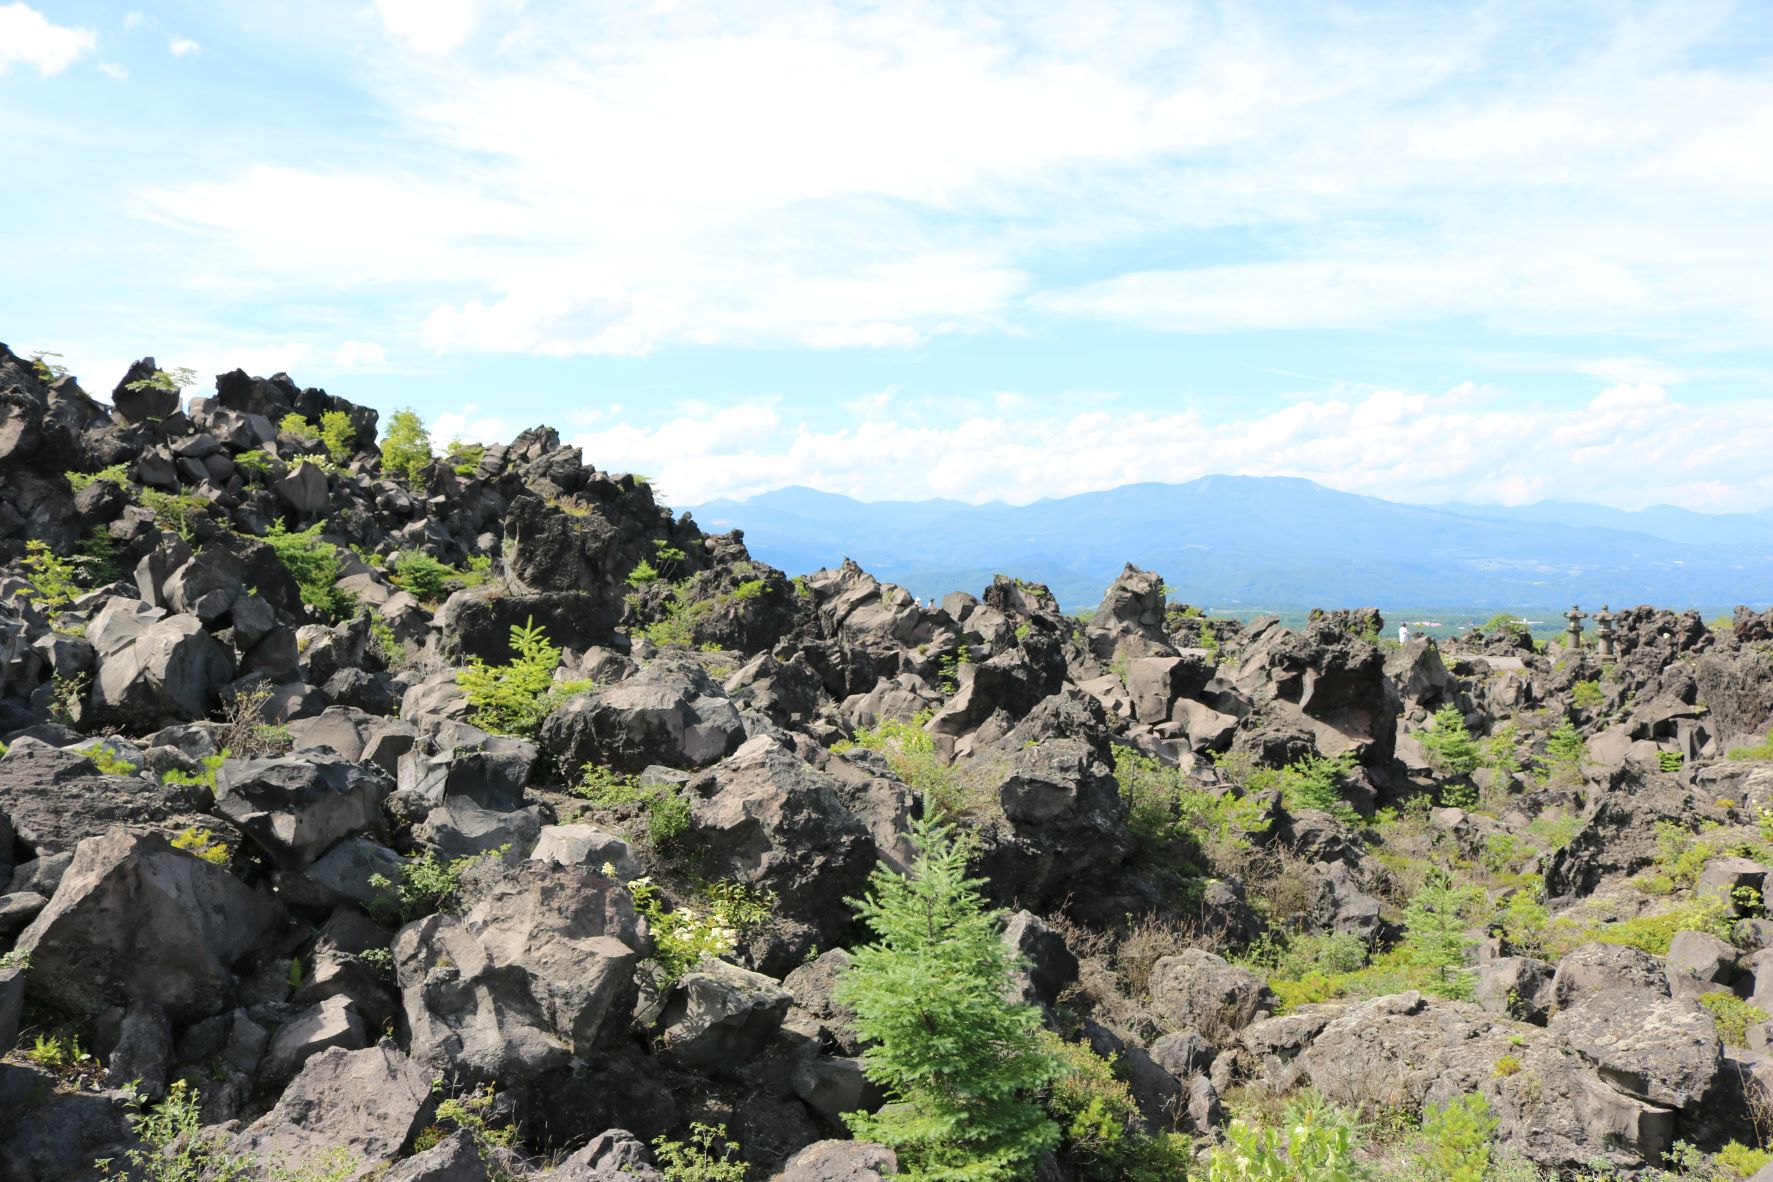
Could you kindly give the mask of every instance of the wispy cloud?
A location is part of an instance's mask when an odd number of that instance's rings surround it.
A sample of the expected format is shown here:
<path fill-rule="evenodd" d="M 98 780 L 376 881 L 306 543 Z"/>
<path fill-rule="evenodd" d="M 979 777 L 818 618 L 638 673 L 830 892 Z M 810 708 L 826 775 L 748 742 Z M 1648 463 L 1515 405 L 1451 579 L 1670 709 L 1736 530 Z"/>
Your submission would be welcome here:
<path fill-rule="evenodd" d="M 201 45 L 191 38 L 175 35 L 168 38 L 168 46 L 170 54 L 180 57 L 193 55 L 201 52 Z"/>
<path fill-rule="evenodd" d="M 870 414 L 851 428 L 827 432 L 784 421 L 767 405 L 734 406 L 704 419 L 670 421 L 647 429 L 626 423 L 580 433 L 573 439 L 598 466 L 652 473 L 680 503 L 742 497 L 796 482 L 869 500 L 942 497 L 1023 502 L 1145 481 L 1178 482 L 1213 473 L 1300 476 L 1343 490 L 1422 504 L 1455 499 L 1514 504 L 1549 498 L 1594 501 L 1633 507 L 1665 502 L 1718 511 L 1773 506 L 1773 478 L 1764 459 L 1773 447 L 1773 399 L 1706 406 L 1684 405 L 1655 385 L 1612 386 L 1572 409 L 1509 408 L 1466 383 L 1434 396 L 1381 389 L 1357 400 L 1308 399 L 1267 414 L 1210 423 L 1197 413 L 1091 412 L 1068 415 L 984 415 L 937 426 Z"/>
<path fill-rule="evenodd" d="M 1761 230 L 1773 192 L 1773 73 L 1693 65 L 1691 50 L 1726 27 L 1732 6 L 1677 4 L 1589 22 L 1579 43 L 1537 37 L 1528 12 L 1321 12 L 1293 23 L 1281 9 L 1153 6 L 1112 13 L 1014 3 L 997 13 L 926 3 L 862 10 L 831 2 L 780 10 L 740 3 L 531 11 L 513 0 L 377 0 L 375 10 L 393 47 L 367 81 L 427 168 L 264 165 L 139 194 L 140 210 L 194 234 L 201 264 L 269 284 L 317 284 L 344 275 L 415 288 L 425 312 L 407 327 L 436 352 L 643 355 L 670 344 L 906 348 L 949 333 L 1001 332 L 1081 317 L 1168 332 L 1373 328 L 1471 318 L 1512 333 L 1651 331 L 1663 336 L 1764 336 L 1773 323 L 1773 241 Z M 1144 248 L 1180 262 L 1158 268 L 1113 265 Z"/>

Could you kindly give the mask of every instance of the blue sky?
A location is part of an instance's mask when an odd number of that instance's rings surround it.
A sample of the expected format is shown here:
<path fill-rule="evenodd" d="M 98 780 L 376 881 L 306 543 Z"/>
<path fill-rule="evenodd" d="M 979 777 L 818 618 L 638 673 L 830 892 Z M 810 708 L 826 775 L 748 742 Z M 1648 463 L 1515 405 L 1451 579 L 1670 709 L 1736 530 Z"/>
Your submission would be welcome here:
<path fill-rule="evenodd" d="M 1574 499 L 1715 509 L 1773 507 L 1773 8 L 1757 3 L 1438 4 L 662 3 L 598 5 L 495 0 L 132 5 L 0 1 L 0 125 L 14 173 L 0 191 L 0 341 L 59 353 L 99 393 L 145 352 L 167 365 L 277 371 L 383 409 L 412 404 L 444 434 L 504 438 L 537 421 L 555 424 L 602 467 L 650 472 L 680 504 L 800 482 L 871 499 L 932 496 L 1015 500 L 1215 472 L 1302 475 L 1347 490 L 1413 501 Z"/>

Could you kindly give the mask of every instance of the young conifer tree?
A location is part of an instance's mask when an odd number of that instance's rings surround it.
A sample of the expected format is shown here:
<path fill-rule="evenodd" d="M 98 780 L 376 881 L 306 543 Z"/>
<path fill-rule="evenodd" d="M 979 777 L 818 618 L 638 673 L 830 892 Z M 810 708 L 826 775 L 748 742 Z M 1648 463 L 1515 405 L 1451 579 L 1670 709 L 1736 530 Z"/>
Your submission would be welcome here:
<path fill-rule="evenodd" d="M 1006 1000 L 1014 962 L 1000 935 L 1002 914 L 986 905 L 978 880 L 966 877 L 968 847 L 949 826 L 925 820 L 913 829 L 918 855 L 907 876 L 877 866 L 867 896 L 855 905 L 877 940 L 857 950 L 839 988 L 839 998 L 856 1012 L 858 1030 L 870 1043 L 863 1059 L 865 1073 L 886 1092 L 889 1103 L 878 1114 L 852 1113 L 845 1117 L 855 1135 L 895 1149 L 904 1178 L 934 1182 L 986 1182 L 1031 1177 L 1038 1157 L 1057 1143 L 1060 1131 L 1044 1110 L 1040 1095 L 1058 1068 L 1038 1039 L 1039 1019 L 1033 1008 Z"/>

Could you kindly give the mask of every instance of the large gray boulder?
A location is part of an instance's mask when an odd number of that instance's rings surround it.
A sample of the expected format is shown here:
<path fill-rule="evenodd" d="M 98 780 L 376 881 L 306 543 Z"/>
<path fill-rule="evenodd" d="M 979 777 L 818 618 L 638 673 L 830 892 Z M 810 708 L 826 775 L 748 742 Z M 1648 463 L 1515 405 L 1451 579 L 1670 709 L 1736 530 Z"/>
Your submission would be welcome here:
<path fill-rule="evenodd" d="M 1169 1031 L 1197 1031 L 1212 1039 L 1240 1029 L 1277 1008 L 1277 1001 L 1262 978 L 1249 970 L 1229 964 L 1223 958 L 1201 949 L 1191 948 L 1157 960 L 1151 970 L 1152 1009 Z"/>
<path fill-rule="evenodd" d="M 881 1182 L 898 1174 L 897 1155 L 885 1146 L 864 1142 L 826 1139 L 805 1147 L 788 1160 L 771 1182 Z"/>
<path fill-rule="evenodd" d="M 281 869 L 300 870 L 313 863 L 342 838 L 381 830 L 381 805 L 393 785 L 378 769 L 310 752 L 300 756 L 225 761 L 217 771 L 215 810 L 261 848 Z"/>
<path fill-rule="evenodd" d="M 352 1164 L 344 1179 L 366 1179 L 396 1160 L 433 1111 L 432 1075 L 387 1042 L 362 1050 L 327 1049 L 311 1057 L 284 1091 L 275 1107 L 237 1137 L 237 1150 L 260 1162 L 323 1162 L 342 1152 Z"/>
<path fill-rule="evenodd" d="M 231 965 L 272 937 L 284 922 L 281 908 L 221 868 L 174 848 L 158 834 L 136 834 L 121 829 L 81 842 L 48 907 L 20 935 L 17 947 L 31 956 L 30 994 L 61 1011 L 90 1018 L 119 1003 L 158 1005 L 176 1021 L 187 1022 L 220 1010 L 233 981 Z"/>
<path fill-rule="evenodd" d="M 732 757 L 692 778 L 688 786 L 691 810 L 691 835 L 698 851 L 698 870 L 708 879 L 729 878 L 777 896 L 776 918 L 801 929 L 768 955 L 765 971 L 785 971 L 810 945 L 832 946 L 852 921 L 847 899 L 860 895 L 873 864 L 873 843 L 864 827 L 844 806 L 835 785 L 772 737 L 760 736 L 745 743 Z"/>
<path fill-rule="evenodd" d="M 1307 1084 L 1337 1104 L 1414 1112 L 1474 1092 L 1482 1093 L 1497 1121 L 1496 1143 L 1544 1167 L 1562 1170 L 1588 1169 L 1597 1157 L 1625 1169 L 1658 1161 L 1674 1141 L 1674 1112 L 1615 1090 L 1581 1057 L 1536 1028 L 1489 1016 L 1464 1003 L 1428 1003 L 1417 993 L 1408 993 L 1279 1017 L 1251 1025 L 1241 1040 L 1250 1050 L 1265 1046 L 1290 1049 L 1257 1055 L 1253 1065 L 1263 1085 L 1284 1092 Z"/>
<path fill-rule="evenodd" d="M 169 723 L 189 721 L 207 716 L 220 689 L 232 679 L 235 670 L 227 649 L 205 631 L 197 616 L 167 614 L 138 601 L 118 598 L 108 601 L 88 626 L 87 638 L 96 652 L 96 671 L 89 700 L 97 718 L 145 730 Z"/>
<path fill-rule="evenodd" d="M 1643 989 L 1617 988 L 1587 994 L 1552 1016 L 1548 1027 L 1586 1060 L 1615 1088 L 1645 1101 L 1677 1109 L 1691 1108 L 1712 1087 L 1722 1066 L 1722 1049 L 1712 1018 L 1696 1005 Z"/>
<path fill-rule="evenodd" d="M 635 999 L 634 968 L 650 949 L 625 887 L 588 868 L 523 861 L 465 916 L 433 915 L 402 928 L 392 947 L 414 1056 L 433 1069 L 500 1084 L 524 1082 L 577 1056 L 583 1057 L 627 1027 Z"/>
<path fill-rule="evenodd" d="M 731 1070 L 756 1055 L 777 1034 L 794 996 L 771 978 L 719 960 L 705 959 L 672 986 L 657 1024 L 659 1049 L 675 1064 L 695 1071 Z"/>
<path fill-rule="evenodd" d="M 588 762 L 635 774 L 652 764 L 699 769 L 733 752 L 745 739 L 745 730 L 737 710 L 724 691 L 694 660 L 660 657 L 632 677 L 608 687 L 575 696 L 547 719 L 541 731 L 542 743 L 571 777 Z"/>
<path fill-rule="evenodd" d="M 6 824 L 0 824 L 0 835 L 12 837 L 42 857 L 71 853 L 81 840 L 101 835 L 117 825 L 177 832 L 183 829 L 215 824 L 202 813 L 205 796 L 187 787 L 162 785 L 140 775 L 103 775 L 87 755 L 26 737 L 15 739 L 0 760 L 0 813 L 7 817 L 13 834 L 4 834 Z M 0 862 L 10 865 L 11 840 Z"/>

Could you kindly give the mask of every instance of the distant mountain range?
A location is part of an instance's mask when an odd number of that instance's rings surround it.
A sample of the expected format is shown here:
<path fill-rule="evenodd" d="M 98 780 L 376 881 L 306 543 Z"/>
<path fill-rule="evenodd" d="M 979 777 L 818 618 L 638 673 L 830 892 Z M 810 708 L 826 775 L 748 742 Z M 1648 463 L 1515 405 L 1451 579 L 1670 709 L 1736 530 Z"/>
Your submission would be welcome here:
<path fill-rule="evenodd" d="M 1181 484 L 1142 483 L 1017 506 L 950 501 L 866 502 L 802 487 L 785 488 L 740 501 L 719 500 L 691 509 L 698 523 L 712 532 L 741 527 L 752 554 L 795 575 L 852 558 L 876 575 L 926 597 L 957 589 L 978 592 L 998 572 L 1048 584 L 1068 611 L 1092 607 L 1126 561 L 1161 573 L 1172 586 L 1174 598 L 1223 611 L 1341 606 L 1545 610 L 1575 603 L 1714 607 L 1773 602 L 1773 513 L 1708 515 L 1663 505 L 1631 513 L 1591 504 L 1550 502 L 1512 508 L 1464 504 L 1412 505 L 1339 492 L 1298 478 L 1209 476 Z"/>

